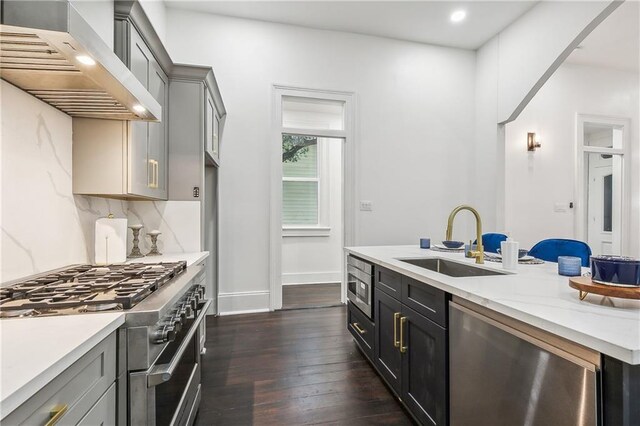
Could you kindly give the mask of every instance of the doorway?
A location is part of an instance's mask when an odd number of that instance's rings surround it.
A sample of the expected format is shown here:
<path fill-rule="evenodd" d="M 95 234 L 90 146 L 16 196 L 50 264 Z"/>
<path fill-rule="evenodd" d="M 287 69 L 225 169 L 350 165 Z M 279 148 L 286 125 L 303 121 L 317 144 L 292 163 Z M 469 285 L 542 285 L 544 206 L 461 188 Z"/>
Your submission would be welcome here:
<path fill-rule="evenodd" d="M 628 194 L 625 193 L 626 183 L 625 157 L 626 151 L 626 137 L 628 130 L 628 120 L 615 118 L 583 115 L 579 114 L 577 119 L 578 151 L 578 172 L 576 177 L 578 190 L 577 221 L 576 219 L 578 237 L 589 244 L 594 255 L 620 255 L 626 252 L 625 230 L 627 225 Z"/>
<path fill-rule="evenodd" d="M 272 157 L 271 224 L 271 310 L 328 306 L 344 303 L 345 295 L 343 272 L 343 248 L 352 241 L 353 210 L 347 200 L 352 198 L 353 172 L 349 165 L 353 161 L 352 122 L 351 114 L 352 94 L 279 87 L 275 87 L 275 101 L 274 150 L 278 155 Z"/>

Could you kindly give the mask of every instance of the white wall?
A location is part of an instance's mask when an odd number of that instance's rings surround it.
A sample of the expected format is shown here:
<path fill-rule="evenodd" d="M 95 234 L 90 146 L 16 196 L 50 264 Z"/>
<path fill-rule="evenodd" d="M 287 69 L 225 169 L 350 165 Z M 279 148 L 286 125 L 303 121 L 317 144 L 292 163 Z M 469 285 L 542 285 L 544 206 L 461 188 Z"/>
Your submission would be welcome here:
<path fill-rule="evenodd" d="M 525 14 L 499 34 L 499 51 L 498 116 L 498 122 L 510 121 L 515 118 L 546 80 L 582 40 L 622 2 L 608 1 L 568 1 L 540 2 Z"/>
<path fill-rule="evenodd" d="M 532 100 L 517 119 L 506 126 L 506 196 L 505 226 L 525 248 L 542 239 L 553 237 L 574 238 L 574 210 L 563 213 L 554 213 L 554 204 L 558 202 L 567 204 L 575 199 L 574 189 L 576 113 L 626 117 L 631 119 L 630 142 L 632 146 L 631 172 L 632 218 L 631 227 L 627 230 L 631 242 L 630 255 L 640 256 L 640 192 L 639 91 L 639 77 L 637 73 L 570 64 L 563 64 Z M 534 131 L 541 137 L 542 147 L 532 153 L 526 151 L 526 133 Z"/>
<path fill-rule="evenodd" d="M 469 174 L 470 187 L 474 188 L 473 195 L 473 204 L 482 215 L 485 231 L 493 230 L 498 232 L 502 231 L 504 204 L 504 152 L 500 129 L 497 119 L 498 97 L 498 50 L 499 42 L 497 37 L 484 44 L 476 53 L 475 106 L 474 162 Z"/>
<path fill-rule="evenodd" d="M 356 198 L 373 201 L 373 212 L 358 212 L 356 219 L 356 244 L 417 244 L 419 236 L 430 236 L 436 240 L 443 237 L 447 215 L 458 203 L 469 202 L 468 171 L 471 165 L 473 137 L 475 52 L 337 32 L 317 30 L 195 13 L 169 8 L 167 12 L 168 51 L 176 62 L 213 65 L 229 115 L 221 148 L 220 191 L 220 290 L 228 300 L 236 293 L 246 302 L 240 305 L 268 307 L 269 270 L 269 152 L 272 121 L 272 85 L 277 84 L 355 92 L 357 99 L 357 143 Z M 462 218 L 458 230 L 460 238 L 468 238 Z M 229 303 L 235 310 L 242 310 L 239 304 Z"/>
<path fill-rule="evenodd" d="M 474 202 L 482 214 L 486 230 L 505 231 L 505 154 L 504 125 L 500 124 L 514 119 L 575 47 L 604 19 L 620 4 L 609 1 L 591 2 L 577 1 L 573 2 L 540 2 L 477 50 L 476 83 L 475 152 L 470 184 L 474 189 Z"/>
<path fill-rule="evenodd" d="M 76 263 L 92 262 L 93 256 L 95 219 L 112 213 L 117 217 L 126 217 L 126 202 L 72 195 L 72 134 L 71 117 L 40 101 L 8 83 L 0 81 L 1 113 L 0 140 L 0 229 L 0 283 L 10 280 Z"/>
<path fill-rule="evenodd" d="M 139 0 L 141 5 L 159 37 L 165 45 L 167 41 L 166 36 L 167 15 L 167 9 L 163 0 Z"/>

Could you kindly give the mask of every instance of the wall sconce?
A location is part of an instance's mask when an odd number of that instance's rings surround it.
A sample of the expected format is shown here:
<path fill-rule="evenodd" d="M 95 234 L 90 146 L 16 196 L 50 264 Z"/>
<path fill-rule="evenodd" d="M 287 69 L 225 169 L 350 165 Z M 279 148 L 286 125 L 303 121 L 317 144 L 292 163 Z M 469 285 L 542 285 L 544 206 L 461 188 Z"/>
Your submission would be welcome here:
<path fill-rule="evenodd" d="M 527 133 L 527 150 L 531 152 L 535 152 L 536 149 L 541 147 L 541 146 L 540 142 L 536 139 L 536 134 L 532 132 L 528 132 L 530 133 Z"/>

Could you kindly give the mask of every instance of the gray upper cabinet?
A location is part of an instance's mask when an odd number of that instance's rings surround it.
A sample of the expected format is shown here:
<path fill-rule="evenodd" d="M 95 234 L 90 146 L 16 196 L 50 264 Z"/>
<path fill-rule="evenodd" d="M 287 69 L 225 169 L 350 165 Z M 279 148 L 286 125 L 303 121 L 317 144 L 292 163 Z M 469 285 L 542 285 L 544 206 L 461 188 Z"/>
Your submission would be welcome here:
<path fill-rule="evenodd" d="M 153 52 L 150 45 L 156 43 L 147 43 L 146 39 L 157 41 L 157 36 L 152 27 L 148 28 L 140 21 L 145 21 L 146 15 L 138 17 L 131 9 L 124 13 L 116 6 L 115 41 L 116 53 L 131 70 L 136 77 L 162 106 L 162 121 L 158 123 L 136 122 L 131 122 L 131 137 L 129 149 L 129 177 L 128 188 L 130 193 L 156 199 L 167 199 L 168 153 L 168 101 L 169 91 L 168 78 L 157 58 L 168 57 L 161 44 L 156 44 L 156 48 L 160 53 Z M 143 36 L 140 31 L 146 29 L 153 33 Z M 164 68 L 171 66 L 169 61 Z"/>
<path fill-rule="evenodd" d="M 175 64 L 170 80 L 169 133 L 169 200 L 199 200 L 205 192 L 205 166 L 220 167 L 219 151 L 226 111 L 212 69 L 208 67 Z"/>
<path fill-rule="evenodd" d="M 166 200 L 168 195 L 168 156 L 169 80 L 165 71 L 172 67 L 171 60 L 138 2 L 116 2 L 115 2 L 114 46 L 115 52 L 136 77 L 162 107 L 162 118 L 160 122 L 125 121 L 105 120 L 101 123 L 94 119 L 73 119 L 74 143 L 73 158 L 74 172 L 73 186 L 75 194 L 106 196 L 122 198 Z"/>
<path fill-rule="evenodd" d="M 207 163 L 218 167 L 220 163 L 219 152 L 220 115 L 216 107 L 214 98 L 210 90 L 206 90 L 205 113 L 205 150 L 204 148 Z"/>

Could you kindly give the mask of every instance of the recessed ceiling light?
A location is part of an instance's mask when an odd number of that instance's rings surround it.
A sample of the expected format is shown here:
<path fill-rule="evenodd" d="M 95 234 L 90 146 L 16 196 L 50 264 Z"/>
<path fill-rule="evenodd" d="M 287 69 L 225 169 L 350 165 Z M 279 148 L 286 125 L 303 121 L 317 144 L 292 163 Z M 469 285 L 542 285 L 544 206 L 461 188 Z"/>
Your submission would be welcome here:
<path fill-rule="evenodd" d="M 142 106 L 138 104 L 134 105 L 133 106 L 133 110 L 139 113 L 142 113 L 146 111 L 146 109 Z"/>
<path fill-rule="evenodd" d="M 451 22 L 456 23 L 463 21 L 466 17 L 466 11 L 464 10 L 456 10 L 451 14 L 450 18 Z"/>
<path fill-rule="evenodd" d="M 79 55 L 75 57 L 77 58 L 76 59 L 83 64 L 91 66 L 96 64 L 95 60 L 89 56 L 85 55 Z"/>

